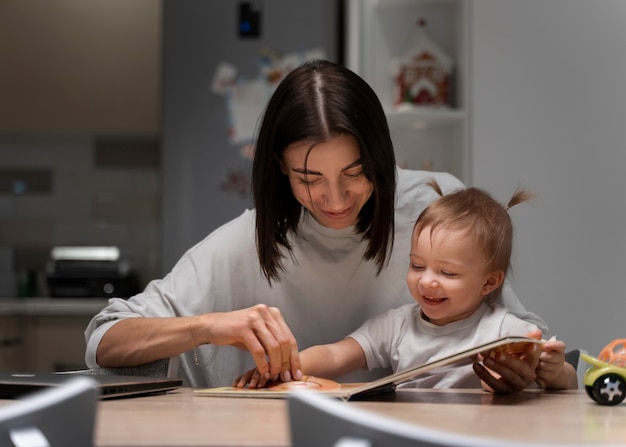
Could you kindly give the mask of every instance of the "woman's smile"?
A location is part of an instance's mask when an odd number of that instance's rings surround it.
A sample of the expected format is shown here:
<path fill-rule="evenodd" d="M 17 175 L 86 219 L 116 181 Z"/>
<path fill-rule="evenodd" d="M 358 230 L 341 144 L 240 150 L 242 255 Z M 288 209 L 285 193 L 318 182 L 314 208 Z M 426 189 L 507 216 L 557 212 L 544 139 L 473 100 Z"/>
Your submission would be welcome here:
<path fill-rule="evenodd" d="M 350 207 L 338 212 L 321 209 L 320 211 L 325 215 L 331 219 L 335 219 L 339 220 L 344 219 L 350 215 L 352 211 L 353 207 Z"/>

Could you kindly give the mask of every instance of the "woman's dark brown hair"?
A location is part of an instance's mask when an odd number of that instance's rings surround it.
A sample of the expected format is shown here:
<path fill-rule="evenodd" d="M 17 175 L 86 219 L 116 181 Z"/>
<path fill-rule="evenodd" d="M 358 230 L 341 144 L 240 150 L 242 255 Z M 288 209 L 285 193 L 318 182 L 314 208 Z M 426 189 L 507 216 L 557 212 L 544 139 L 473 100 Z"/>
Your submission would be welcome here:
<path fill-rule="evenodd" d="M 394 236 L 395 158 L 386 117 L 377 95 L 364 80 L 344 66 L 327 61 L 317 60 L 306 63 L 289 73 L 276 89 L 267 106 L 257 139 L 252 176 L 253 197 L 256 210 L 256 244 L 261 268 L 268 281 L 278 280 L 283 256 L 292 250 L 288 236 L 290 232 L 297 234 L 302 208 L 293 195 L 287 176 L 281 172 L 280 161 L 284 150 L 292 143 L 306 141 L 312 147 L 340 135 L 352 135 L 358 142 L 364 174 L 373 184 L 373 193 L 359 214 L 356 230 L 369 243 L 364 257 L 377 263 L 379 273 L 388 260 Z"/>

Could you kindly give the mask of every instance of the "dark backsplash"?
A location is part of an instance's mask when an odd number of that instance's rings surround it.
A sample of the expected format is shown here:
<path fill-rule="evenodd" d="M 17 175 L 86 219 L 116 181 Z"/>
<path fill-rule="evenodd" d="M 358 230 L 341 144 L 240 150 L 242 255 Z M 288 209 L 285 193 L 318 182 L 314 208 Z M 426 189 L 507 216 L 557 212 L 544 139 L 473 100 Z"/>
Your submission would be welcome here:
<path fill-rule="evenodd" d="M 0 135 L 0 296 L 17 296 L 18 280 L 30 272 L 38 278 L 35 295 L 46 296 L 44 276 L 45 265 L 52 247 L 66 245 L 113 245 L 119 247 L 122 253 L 138 270 L 142 285 L 157 276 L 159 263 L 160 199 L 160 142 L 158 137 L 128 136 L 113 137 L 83 136 L 14 136 Z"/>

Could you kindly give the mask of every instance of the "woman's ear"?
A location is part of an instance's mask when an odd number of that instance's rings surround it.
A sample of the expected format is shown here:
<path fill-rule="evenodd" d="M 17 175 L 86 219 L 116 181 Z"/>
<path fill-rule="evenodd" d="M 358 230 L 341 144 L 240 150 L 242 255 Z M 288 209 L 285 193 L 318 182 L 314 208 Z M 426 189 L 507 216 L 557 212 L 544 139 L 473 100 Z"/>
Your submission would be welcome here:
<path fill-rule="evenodd" d="M 275 159 L 279 165 L 281 172 L 286 175 L 288 174 L 288 171 L 281 156 L 279 154 L 275 153 L 274 154 Z"/>
<path fill-rule="evenodd" d="M 500 286 L 504 280 L 504 272 L 501 270 L 496 270 L 490 273 L 489 273 L 484 283 L 481 291 L 484 296 L 488 295 Z"/>

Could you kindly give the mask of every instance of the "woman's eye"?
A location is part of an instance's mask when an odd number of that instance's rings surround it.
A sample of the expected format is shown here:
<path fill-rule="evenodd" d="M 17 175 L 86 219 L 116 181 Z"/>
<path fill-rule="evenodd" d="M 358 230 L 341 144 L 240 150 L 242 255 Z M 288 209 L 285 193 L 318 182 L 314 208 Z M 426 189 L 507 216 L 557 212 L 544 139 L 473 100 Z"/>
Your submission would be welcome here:
<path fill-rule="evenodd" d="M 311 185 L 317 182 L 320 179 L 312 178 L 297 178 L 298 182 L 303 185 Z"/>
<path fill-rule="evenodd" d="M 362 177 L 364 174 L 364 172 L 362 171 L 355 173 L 346 173 L 346 176 L 352 179 L 354 179 Z"/>

